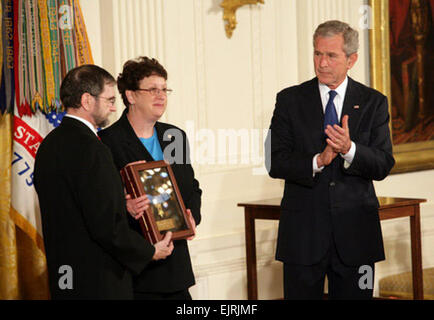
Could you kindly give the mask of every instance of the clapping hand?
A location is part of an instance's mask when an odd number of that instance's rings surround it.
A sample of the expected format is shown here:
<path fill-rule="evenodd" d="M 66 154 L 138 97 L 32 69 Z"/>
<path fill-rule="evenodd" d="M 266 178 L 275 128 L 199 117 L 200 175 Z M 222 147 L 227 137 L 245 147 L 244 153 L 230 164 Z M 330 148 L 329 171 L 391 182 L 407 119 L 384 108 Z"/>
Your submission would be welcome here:
<path fill-rule="evenodd" d="M 328 137 L 326 140 L 328 145 L 332 148 L 335 153 L 339 153 L 344 154 L 348 153 L 351 147 L 351 141 L 349 131 L 348 122 L 349 116 L 345 115 L 342 119 L 342 127 L 336 125 L 332 126 L 328 125 L 325 131 Z"/>

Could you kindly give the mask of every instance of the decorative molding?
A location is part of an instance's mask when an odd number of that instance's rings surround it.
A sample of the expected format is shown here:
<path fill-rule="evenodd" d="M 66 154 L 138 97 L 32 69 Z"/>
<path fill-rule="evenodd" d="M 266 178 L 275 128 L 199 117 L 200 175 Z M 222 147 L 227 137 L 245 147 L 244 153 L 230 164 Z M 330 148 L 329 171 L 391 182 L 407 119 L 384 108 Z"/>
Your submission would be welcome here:
<path fill-rule="evenodd" d="M 157 58 L 159 60 L 164 60 L 165 56 L 164 17 L 162 7 L 162 1 L 156 0 L 146 0 L 148 1 L 134 0 L 127 1 L 121 0 L 113 0 L 104 4 L 112 8 L 111 13 L 113 20 L 111 27 L 113 31 L 113 41 L 111 44 L 114 51 L 115 74 L 120 72 L 125 61 L 144 55 Z"/>
<path fill-rule="evenodd" d="M 116 77 L 122 70 L 123 65 L 126 61 L 143 55 L 156 58 L 161 62 L 165 61 L 166 51 L 166 45 L 164 29 L 163 1 L 157 0 L 131 0 L 127 1 L 121 0 L 104 0 L 100 10 L 101 21 L 103 56 L 103 65 Z M 118 118 L 124 108 L 119 108 L 117 113 Z M 163 121 L 168 116 L 163 115 Z"/>
<path fill-rule="evenodd" d="M 218 274 L 226 273 L 230 273 L 238 271 L 246 271 L 246 258 L 238 258 L 224 261 L 220 261 L 216 263 L 202 264 L 194 267 L 194 272 L 196 277 L 201 278 L 212 276 Z M 267 267 L 273 264 L 281 264 L 281 262 L 275 260 L 275 254 L 269 255 L 262 255 L 257 257 L 257 269 Z"/>
<path fill-rule="evenodd" d="M 205 46 L 204 25 L 203 17 L 204 13 L 204 5 L 202 0 L 194 0 L 194 34 L 195 40 L 196 84 L 197 89 L 196 104 L 197 113 L 196 114 L 196 122 L 200 128 L 208 128 L 207 100 L 207 96 L 205 52 Z M 196 166 L 197 175 L 202 175 L 204 169 L 203 166 Z M 190 139 L 196 140 L 196 137 L 190 137 Z"/>
<path fill-rule="evenodd" d="M 200 128 L 208 126 L 207 120 L 206 87 L 206 79 L 205 56 L 205 37 L 203 32 L 204 28 L 203 13 L 204 13 L 203 2 L 202 0 L 194 0 L 194 31 L 196 43 L 195 47 L 196 63 L 196 71 L 197 93 L 197 107 L 199 112 L 197 114 L 197 122 Z"/>
<path fill-rule="evenodd" d="M 245 234 L 243 232 L 226 235 L 222 235 L 210 238 L 198 239 L 188 244 L 189 245 L 193 263 L 193 268 L 196 276 L 201 278 L 219 274 L 246 270 L 245 249 Z M 257 246 L 257 264 L 258 268 L 267 266 L 278 262 L 274 260 L 276 236 L 277 236 L 277 228 L 269 228 L 256 230 Z M 202 256 L 208 255 L 213 257 L 213 262 L 209 263 L 210 260 Z M 271 250 L 264 250 L 264 247 L 271 248 Z M 233 257 L 228 260 L 227 257 Z"/>
<path fill-rule="evenodd" d="M 361 17 L 359 14 L 359 6 L 366 5 L 365 0 L 355 0 L 351 1 L 345 0 L 305 0 L 303 1 L 297 1 L 297 17 L 304 17 L 301 19 L 297 19 L 297 28 L 299 39 L 309 39 L 306 41 L 299 41 L 297 45 L 298 54 L 299 58 L 298 62 L 299 70 L 299 82 L 305 81 L 315 76 L 313 61 L 313 53 L 312 38 L 315 30 L 318 25 L 328 20 L 332 20 L 337 19 L 349 23 L 354 29 L 359 29 L 359 21 Z M 364 54 L 363 40 L 365 36 L 360 32 L 361 49 L 358 54 Z M 358 67 L 357 63 L 356 66 L 349 72 L 350 77 Z M 364 75 L 358 75 L 356 78 L 360 81 L 364 81 L 360 78 Z"/>
<path fill-rule="evenodd" d="M 264 0 L 223 0 L 220 5 L 224 10 L 223 13 L 223 20 L 226 21 L 225 28 L 227 37 L 231 39 L 233 32 L 236 27 L 237 23 L 236 18 L 236 10 L 240 7 L 247 4 L 257 4 L 261 3 L 264 4 Z"/>
<path fill-rule="evenodd" d="M 253 101 L 252 120 L 253 128 L 261 128 L 262 122 L 262 109 L 264 104 L 263 101 L 263 77 L 262 68 L 263 64 L 262 53 L 262 46 L 263 40 L 261 30 L 262 30 L 260 9 L 256 8 L 250 10 L 251 22 L 251 33 L 252 67 L 252 81 Z M 261 139 L 261 141 L 257 141 L 257 143 L 263 144 Z"/>

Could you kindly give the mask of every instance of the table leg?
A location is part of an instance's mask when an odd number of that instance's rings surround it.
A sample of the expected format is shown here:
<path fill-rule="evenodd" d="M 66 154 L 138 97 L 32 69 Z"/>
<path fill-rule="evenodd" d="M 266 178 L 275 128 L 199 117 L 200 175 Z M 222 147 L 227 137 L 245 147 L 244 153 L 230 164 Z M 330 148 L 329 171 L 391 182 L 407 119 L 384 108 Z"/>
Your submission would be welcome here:
<path fill-rule="evenodd" d="M 245 208 L 245 235 L 246 243 L 247 275 L 247 280 L 248 300 L 257 300 L 258 296 L 257 283 L 257 267 L 256 254 L 255 231 L 255 221 L 252 217 L 250 208 Z"/>
<path fill-rule="evenodd" d="M 420 209 L 420 205 L 414 205 L 414 215 L 410 217 L 411 246 L 412 256 L 412 269 L 413 291 L 413 299 L 418 300 L 424 300 L 423 285 L 423 276 L 422 261 L 421 242 Z"/>

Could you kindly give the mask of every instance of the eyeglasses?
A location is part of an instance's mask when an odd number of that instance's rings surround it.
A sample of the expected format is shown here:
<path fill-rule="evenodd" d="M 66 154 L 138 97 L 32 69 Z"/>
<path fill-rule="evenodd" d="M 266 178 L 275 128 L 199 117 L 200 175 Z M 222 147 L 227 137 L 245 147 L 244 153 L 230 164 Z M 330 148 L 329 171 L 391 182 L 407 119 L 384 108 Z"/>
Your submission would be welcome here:
<path fill-rule="evenodd" d="M 160 94 L 161 91 L 165 96 L 170 95 L 170 93 L 174 90 L 165 88 L 164 89 L 154 88 L 145 89 L 140 88 L 135 90 L 136 91 L 142 91 L 149 92 L 152 96 L 156 96 Z"/>
<path fill-rule="evenodd" d="M 108 98 L 100 96 L 95 96 L 97 95 L 89 94 L 96 98 L 102 99 L 108 101 L 112 107 L 116 102 L 116 98 L 114 97 Z"/>

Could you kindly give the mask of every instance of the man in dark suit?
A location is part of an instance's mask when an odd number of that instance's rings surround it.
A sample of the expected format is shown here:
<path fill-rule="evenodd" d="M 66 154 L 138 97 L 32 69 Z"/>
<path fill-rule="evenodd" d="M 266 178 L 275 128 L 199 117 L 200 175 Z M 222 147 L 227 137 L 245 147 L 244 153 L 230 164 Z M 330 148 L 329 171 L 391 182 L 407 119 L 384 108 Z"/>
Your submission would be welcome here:
<path fill-rule="evenodd" d="M 160 242 L 152 246 L 146 245 L 145 240 L 128 227 L 124 192 L 119 173 L 114 164 L 110 151 L 98 138 L 95 128 L 107 125 L 108 114 L 115 111 L 115 80 L 107 71 L 94 65 L 84 65 L 69 71 L 62 83 L 60 90 L 60 98 L 68 111 L 59 127 L 50 132 L 39 147 L 36 157 L 34 176 L 35 187 L 39 198 L 51 294 L 52 299 L 132 299 L 133 295 L 131 273 L 138 274 L 153 260 L 159 260 L 171 254 L 173 247 L 169 234 Z"/>
<path fill-rule="evenodd" d="M 284 263 L 284 287 L 286 299 L 323 299 L 325 275 L 328 279 L 328 299 L 372 299 L 374 263 L 385 258 L 378 212 L 379 206 L 372 180 L 382 180 L 388 175 L 394 164 L 389 128 L 388 99 L 380 93 L 349 78 L 347 73 L 357 61 L 358 33 L 347 24 L 339 21 L 329 21 L 319 25 L 314 35 L 314 62 L 316 78 L 296 86 L 287 88 L 278 93 L 274 112 L 266 144 L 267 166 L 271 177 L 285 180 L 285 187 L 281 207 L 276 258 Z"/>

